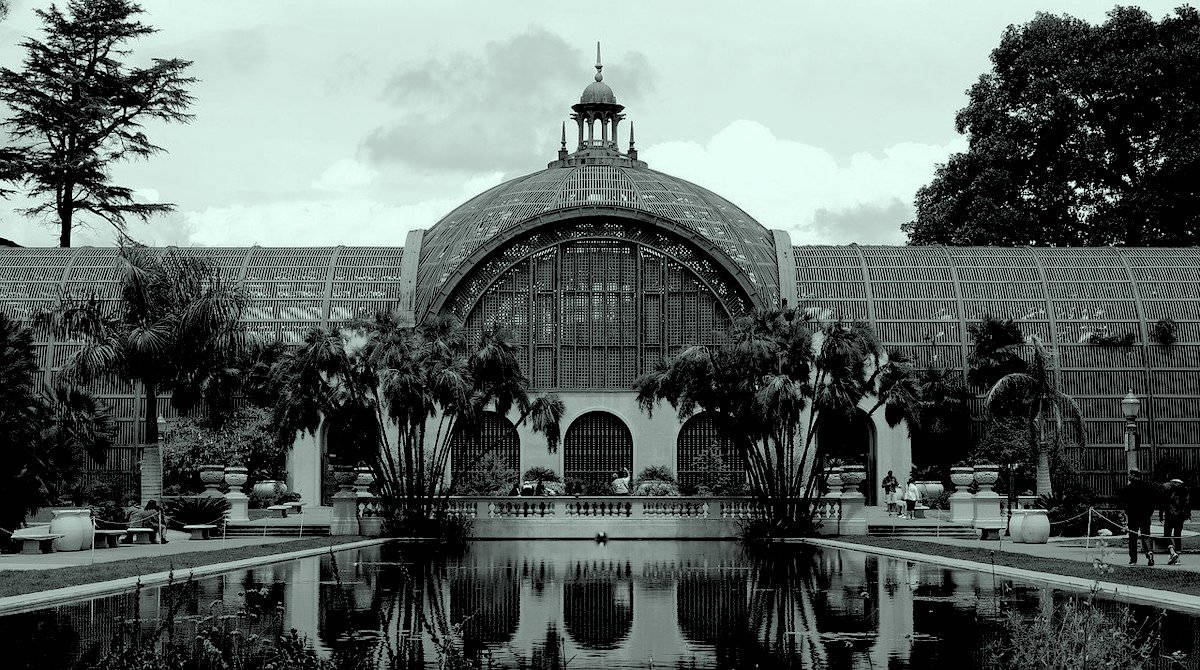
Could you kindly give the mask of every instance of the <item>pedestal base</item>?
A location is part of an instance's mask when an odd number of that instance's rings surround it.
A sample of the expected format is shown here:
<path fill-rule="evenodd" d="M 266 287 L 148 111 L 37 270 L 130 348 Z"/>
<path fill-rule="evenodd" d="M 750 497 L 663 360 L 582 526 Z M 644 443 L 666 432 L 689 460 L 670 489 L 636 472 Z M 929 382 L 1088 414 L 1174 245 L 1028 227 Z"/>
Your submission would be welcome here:
<path fill-rule="evenodd" d="M 360 535 L 360 530 L 357 513 L 358 503 L 358 498 L 354 490 L 341 491 L 333 496 L 333 508 L 330 526 L 330 535 Z"/>
<path fill-rule="evenodd" d="M 230 504 L 230 508 L 227 518 L 228 522 L 241 523 L 245 523 L 249 522 L 248 512 L 249 500 L 249 496 L 236 490 L 231 490 L 223 496 Z"/>
<path fill-rule="evenodd" d="M 1001 496 L 992 490 L 977 492 L 973 497 L 974 515 L 973 524 L 974 528 L 989 529 L 997 528 L 1002 529 L 1006 527 L 1006 520 L 1001 514 Z"/>
<path fill-rule="evenodd" d="M 974 521 L 975 510 L 973 496 L 969 493 L 965 491 L 958 491 L 949 496 L 951 516 L 951 523 L 969 525 Z"/>

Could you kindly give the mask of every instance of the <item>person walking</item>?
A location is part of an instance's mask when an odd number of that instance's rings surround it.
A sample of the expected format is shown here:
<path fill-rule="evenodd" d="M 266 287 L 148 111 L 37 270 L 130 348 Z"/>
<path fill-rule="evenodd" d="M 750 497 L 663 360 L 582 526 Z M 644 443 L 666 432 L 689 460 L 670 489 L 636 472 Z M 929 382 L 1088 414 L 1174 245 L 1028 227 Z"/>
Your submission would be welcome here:
<path fill-rule="evenodd" d="M 1179 562 L 1182 550 L 1182 533 L 1184 522 L 1191 518 L 1190 491 L 1189 487 L 1179 477 L 1173 477 L 1164 484 L 1163 503 L 1161 513 L 1164 526 L 1163 536 L 1166 540 L 1170 555 L 1167 565 L 1174 565 Z"/>
<path fill-rule="evenodd" d="M 1159 498 L 1157 487 L 1145 479 L 1140 469 L 1135 468 L 1128 471 L 1128 485 L 1119 492 L 1119 497 L 1127 519 L 1129 564 L 1134 566 L 1138 561 L 1139 540 L 1141 550 L 1147 559 L 1149 567 L 1155 564 L 1150 532 L 1151 520 Z"/>
<path fill-rule="evenodd" d="M 909 478 L 905 490 L 904 494 L 905 514 L 904 518 L 911 520 L 914 518 L 916 505 L 921 496 L 914 479 Z"/>
<path fill-rule="evenodd" d="M 885 494 L 888 515 L 899 514 L 899 510 L 896 501 L 896 493 L 899 486 L 898 479 L 894 476 L 893 471 L 889 470 L 882 482 L 882 488 Z"/>

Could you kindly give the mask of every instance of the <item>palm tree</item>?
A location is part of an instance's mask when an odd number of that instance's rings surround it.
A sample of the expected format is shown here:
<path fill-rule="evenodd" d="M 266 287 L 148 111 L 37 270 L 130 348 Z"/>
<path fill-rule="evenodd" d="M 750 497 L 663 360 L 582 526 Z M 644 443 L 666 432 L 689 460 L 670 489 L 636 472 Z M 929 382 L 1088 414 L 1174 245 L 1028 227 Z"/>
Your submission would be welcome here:
<path fill-rule="evenodd" d="M 172 391 L 172 404 L 185 413 L 198 405 L 207 384 L 220 376 L 230 360 L 243 352 L 249 339 L 240 320 L 248 299 L 241 287 L 225 278 L 211 259 L 169 251 L 160 255 L 143 246 L 124 246 L 120 248 L 121 272 L 118 301 L 104 301 L 94 294 L 80 300 L 64 295 L 57 309 L 38 318 L 49 323 L 59 337 L 79 342 L 80 348 L 66 360 L 59 375 L 81 383 L 112 377 L 140 382 L 144 390 L 144 442 L 154 445 L 158 440 L 159 393 Z"/>
<path fill-rule="evenodd" d="M 1038 340 L 1034 339 L 1032 360 L 1027 371 L 1009 373 L 995 382 L 986 395 L 985 407 L 992 416 L 998 418 L 1019 418 L 1023 420 L 1030 443 L 1031 453 L 1035 453 L 1037 460 L 1036 491 L 1038 495 L 1052 495 L 1052 485 L 1049 460 L 1052 441 L 1055 447 L 1060 446 L 1063 436 L 1071 432 L 1082 447 L 1084 438 L 1082 429 L 1083 417 L 1080 407 L 1072 397 L 1059 390 L 1054 370 L 1048 363 L 1047 352 Z"/>
<path fill-rule="evenodd" d="M 40 373 L 36 364 L 32 332 L 0 312 L 0 380 L 0 439 L 0 481 L 6 483 L 0 489 L 0 529 L 14 529 L 29 514 L 46 501 L 63 493 L 74 484 L 85 455 L 103 464 L 116 431 L 107 410 L 86 392 L 66 384 L 59 384 L 49 389 L 40 389 L 37 379 Z"/>
<path fill-rule="evenodd" d="M 915 390 L 911 381 L 911 367 L 903 356 L 885 354 L 867 324 L 830 320 L 814 310 L 780 309 L 756 312 L 736 321 L 727 343 L 719 346 L 694 346 L 659 364 L 635 382 L 640 406 L 650 415 L 662 400 L 670 404 L 682 420 L 700 411 L 708 413 L 718 430 L 735 445 L 746 461 L 752 493 L 771 508 L 773 520 L 779 524 L 804 524 L 811 520 L 818 490 L 824 481 L 824 467 L 835 446 L 814 440 L 824 426 L 844 427 L 856 419 L 861 406 L 868 403 L 870 415 L 883 407 L 889 425 L 916 420 Z"/>
<path fill-rule="evenodd" d="M 478 343 L 468 343 L 462 326 L 452 317 L 437 315 L 414 327 L 405 325 L 393 313 L 379 313 L 373 320 L 350 322 L 334 330 L 318 328 L 309 332 L 300 348 L 283 356 L 271 372 L 278 395 L 274 413 L 281 440 L 290 440 L 300 431 L 314 433 L 324 423 L 344 465 L 368 464 L 373 468 L 383 504 L 394 531 L 421 532 L 429 521 L 440 521 L 455 481 L 447 476 L 452 438 L 458 431 L 471 430 L 486 409 L 505 416 L 515 409 L 519 413 L 518 425 L 530 420 L 534 430 L 547 436 L 548 449 L 556 449 L 564 404 L 554 395 L 530 399 L 528 380 L 522 375 L 512 337 L 502 328 L 485 329 Z"/>

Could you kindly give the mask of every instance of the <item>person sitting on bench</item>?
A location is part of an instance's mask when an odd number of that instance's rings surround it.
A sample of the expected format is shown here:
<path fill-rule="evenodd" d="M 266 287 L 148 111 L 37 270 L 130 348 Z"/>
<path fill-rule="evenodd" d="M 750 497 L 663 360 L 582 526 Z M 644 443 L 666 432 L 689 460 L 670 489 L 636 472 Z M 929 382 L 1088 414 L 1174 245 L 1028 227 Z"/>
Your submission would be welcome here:
<path fill-rule="evenodd" d="M 165 545 L 168 541 L 165 536 L 165 525 L 163 521 L 161 510 L 155 500 L 149 500 L 143 509 L 135 504 L 130 511 L 129 518 L 129 528 L 149 528 L 153 530 L 160 543 Z"/>

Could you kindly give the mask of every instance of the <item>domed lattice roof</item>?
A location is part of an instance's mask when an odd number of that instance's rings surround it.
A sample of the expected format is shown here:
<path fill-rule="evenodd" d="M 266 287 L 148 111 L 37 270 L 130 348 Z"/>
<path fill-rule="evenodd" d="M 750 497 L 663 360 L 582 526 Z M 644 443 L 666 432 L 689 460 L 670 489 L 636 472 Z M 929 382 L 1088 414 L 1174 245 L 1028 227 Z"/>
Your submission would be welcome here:
<path fill-rule="evenodd" d="M 505 182 L 469 200 L 443 218 L 424 234 L 416 291 L 416 312 L 419 318 L 443 299 L 469 268 L 483 259 L 487 254 L 549 214 L 561 226 L 563 217 L 584 217 L 627 214 L 644 222 L 640 225 L 656 226 L 690 238 L 718 263 L 731 270 L 753 300 L 765 305 L 777 304 L 779 293 L 778 270 L 772 233 L 739 208 L 713 192 L 682 179 L 639 166 L 605 165 L 577 165 L 569 167 L 554 167 Z"/>

